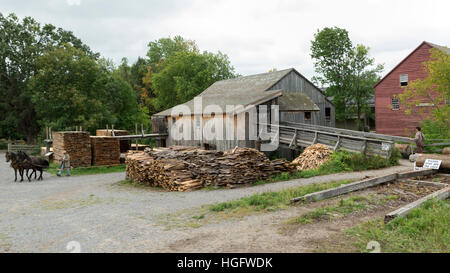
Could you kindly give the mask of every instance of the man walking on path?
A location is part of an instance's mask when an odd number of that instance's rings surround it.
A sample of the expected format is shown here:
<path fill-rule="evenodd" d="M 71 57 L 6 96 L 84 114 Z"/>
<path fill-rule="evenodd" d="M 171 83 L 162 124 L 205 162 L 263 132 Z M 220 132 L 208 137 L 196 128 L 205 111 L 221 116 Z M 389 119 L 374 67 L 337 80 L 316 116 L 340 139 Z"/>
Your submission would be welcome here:
<path fill-rule="evenodd" d="M 67 172 L 67 176 L 70 176 L 69 167 L 70 169 L 70 157 L 66 150 L 63 151 L 63 156 L 61 165 L 61 169 L 59 171 L 57 175 L 60 176 L 61 176 L 65 168 Z"/>
<path fill-rule="evenodd" d="M 422 153 L 423 151 L 424 144 L 425 138 L 424 134 L 421 131 L 421 127 L 416 127 L 416 131 L 415 140 L 414 138 L 417 148 L 416 153 Z"/>

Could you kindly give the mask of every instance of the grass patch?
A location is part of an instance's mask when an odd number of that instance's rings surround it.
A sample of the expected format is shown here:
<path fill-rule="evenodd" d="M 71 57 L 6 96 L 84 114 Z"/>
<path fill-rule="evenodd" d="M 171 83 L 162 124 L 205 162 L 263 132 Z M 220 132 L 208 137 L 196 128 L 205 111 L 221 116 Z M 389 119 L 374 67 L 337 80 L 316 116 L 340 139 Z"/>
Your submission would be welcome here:
<path fill-rule="evenodd" d="M 324 190 L 353 182 L 352 180 L 343 180 L 324 183 L 314 184 L 293 188 L 275 192 L 267 192 L 255 194 L 249 197 L 245 197 L 238 200 L 220 203 L 209 207 L 209 210 L 214 212 L 231 211 L 237 213 L 243 209 L 253 211 L 272 211 L 287 207 L 289 205 L 292 198 L 303 196 L 307 194 Z"/>
<path fill-rule="evenodd" d="M 70 174 L 73 176 L 87 175 L 100 174 L 110 173 L 121 172 L 125 172 L 126 168 L 126 164 L 120 164 L 122 165 L 110 166 L 100 166 L 82 167 L 74 168 L 70 170 Z M 60 169 L 60 165 L 56 163 L 51 163 L 49 168 L 45 171 L 49 173 L 56 175 Z M 64 170 L 62 174 L 64 176 L 66 175 L 66 171 Z"/>
<path fill-rule="evenodd" d="M 355 196 L 351 195 L 348 199 L 340 199 L 336 205 L 325 207 L 318 208 L 312 211 L 291 219 L 286 223 L 291 224 L 308 224 L 322 220 L 327 219 L 338 217 L 343 217 L 357 211 L 361 211 L 370 208 L 370 206 L 384 204 L 388 201 L 397 199 L 397 196 L 393 195 L 383 196 L 381 197 L 372 195 L 366 196 Z"/>
<path fill-rule="evenodd" d="M 388 167 L 398 165 L 400 156 L 401 156 L 397 149 L 396 149 L 391 158 L 392 159 L 387 159 L 380 156 L 368 156 L 358 153 L 353 153 L 346 151 L 342 151 L 334 152 L 328 162 L 316 169 L 307 170 L 290 173 L 283 173 L 266 180 L 256 182 L 251 185 L 259 185 L 276 182 L 292 180 L 293 179 L 308 178 L 336 173 L 360 171 L 385 168 Z"/>
<path fill-rule="evenodd" d="M 367 243 L 371 241 L 376 241 L 380 243 L 382 252 L 412 252 L 416 253 L 421 252 L 450 252 L 450 231 L 449 227 L 450 219 L 450 200 L 437 202 L 431 199 L 421 207 L 413 211 L 405 218 L 398 218 L 388 224 L 384 224 L 383 219 L 371 221 L 345 231 L 351 237 L 347 244 L 353 244 L 360 252 L 367 252 L 366 247 Z"/>

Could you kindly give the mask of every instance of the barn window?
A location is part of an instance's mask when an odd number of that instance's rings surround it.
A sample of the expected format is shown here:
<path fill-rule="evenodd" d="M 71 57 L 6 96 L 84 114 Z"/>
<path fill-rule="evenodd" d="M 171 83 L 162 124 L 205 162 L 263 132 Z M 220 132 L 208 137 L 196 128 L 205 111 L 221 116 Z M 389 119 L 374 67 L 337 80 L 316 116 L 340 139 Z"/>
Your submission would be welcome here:
<path fill-rule="evenodd" d="M 325 110 L 325 115 L 326 121 L 330 121 L 331 119 L 331 109 L 330 107 L 326 107 Z"/>
<path fill-rule="evenodd" d="M 391 102 L 392 106 L 392 110 L 399 110 L 400 106 L 399 105 L 399 99 L 397 98 L 392 98 Z"/>
<path fill-rule="evenodd" d="M 172 123 L 174 124 L 176 122 L 176 118 L 174 117 L 172 117 Z"/>
<path fill-rule="evenodd" d="M 401 74 L 400 77 L 400 85 L 403 86 L 407 86 L 408 84 L 408 74 Z"/>
<path fill-rule="evenodd" d="M 305 112 L 304 115 L 304 119 L 308 121 L 309 120 L 311 120 L 311 112 Z"/>

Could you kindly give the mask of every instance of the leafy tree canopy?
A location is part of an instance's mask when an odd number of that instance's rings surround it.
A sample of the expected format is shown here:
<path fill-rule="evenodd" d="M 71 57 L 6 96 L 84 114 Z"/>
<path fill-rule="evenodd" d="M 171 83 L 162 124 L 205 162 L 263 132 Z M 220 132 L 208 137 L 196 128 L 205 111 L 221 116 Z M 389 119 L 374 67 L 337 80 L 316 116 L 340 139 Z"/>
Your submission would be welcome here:
<path fill-rule="evenodd" d="M 353 44 L 349 37 L 347 30 L 336 27 L 331 28 L 327 27 L 317 32 L 311 44 L 311 57 L 313 58 L 316 72 L 319 76 L 314 77 L 313 81 L 317 84 L 328 87 L 326 91 L 327 96 L 331 97 L 336 108 L 336 119 L 341 121 L 352 118 L 356 115 L 358 124 L 360 122 L 362 113 L 369 114 L 366 101 L 374 95 L 373 85 L 377 82 L 379 78 L 378 73 L 382 72 L 384 66 L 380 65 L 375 66 L 375 60 L 369 56 L 369 48 L 362 45 L 353 46 Z"/>
<path fill-rule="evenodd" d="M 40 129 L 37 119 L 36 111 L 31 100 L 31 91 L 28 87 L 28 81 L 33 75 L 37 73 L 38 68 L 35 61 L 37 57 L 42 56 L 45 52 L 63 44 L 69 44 L 96 59 L 98 55 L 91 52 L 88 46 L 84 45 L 81 40 L 74 36 L 72 32 L 61 29 L 49 24 L 42 26 L 31 17 L 25 17 L 21 22 L 15 14 L 11 14 L 5 17 L 0 12 L 0 111 L 2 114 L 0 117 L 0 135 L 12 138 L 17 138 L 26 137 L 28 141 L 32 141 Z"/>
<path fill-rule="evenodd" d="M 406 108 L 405 112 L 408 114 L 422 115 L 431 109 L 431 116 L 432 120 L 426 122 L 426 128 L 431 127 L 437 128 L 442 133 L 433 133 L 437 136 L 448 137 L 450 130 L 450 55 L 443 51 L 435 48 L 431 50 L 431 59 L 423 64 L 427 75 L 424 79 L 420 79 L 410 82 L 399 97 L 401 102 Z M 430 105 L 432 108 L 425 106 Z"/>

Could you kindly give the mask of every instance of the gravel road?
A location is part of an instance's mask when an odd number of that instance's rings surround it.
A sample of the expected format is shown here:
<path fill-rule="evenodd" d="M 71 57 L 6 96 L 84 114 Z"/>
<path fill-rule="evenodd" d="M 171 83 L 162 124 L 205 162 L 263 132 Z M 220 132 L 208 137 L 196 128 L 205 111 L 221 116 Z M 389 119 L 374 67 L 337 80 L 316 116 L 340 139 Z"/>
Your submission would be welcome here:
<path fill-rule="evenodd" d="M 72 241 L 80 242 L 81 252 L 150 252 L 168 250 L 167 246 L 177 241 L 189 239 L 193 228 L 176 228 L 168 230 L 158 222 L 158 216 L 169 214 L 204 205 L 231 200 L 259 192 L 278 190 L 301 185 L 346 179 L 357 179 L 411 169 L 411 165 L 403 161 L 402 165 L 382 170 L 337 174 L 263 185 L 254 187 L 229 190 L 199 191 L 186 193 L 174 192 L 165 192 L 149 189 L 124 186 L 117 183 L 125 178 L 125 173 L 118 173 L 69 177 L 59 177 L 45 173 L 43 181 L 21 182 L 14 182 L 14 172 L 4 160 L 6 154 L 0 151 L 0 252 L 69 252 L 66 245 Z M 211 229 L 218 224 L 222 229 L 228 225 L 233 225 L 232 221 L 222 221 L 224 222 L 196 229 L 196 233 L 203 228 Z M 200 248 L 191 250 L 202 252 Z"/>

